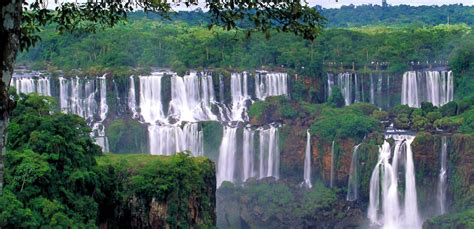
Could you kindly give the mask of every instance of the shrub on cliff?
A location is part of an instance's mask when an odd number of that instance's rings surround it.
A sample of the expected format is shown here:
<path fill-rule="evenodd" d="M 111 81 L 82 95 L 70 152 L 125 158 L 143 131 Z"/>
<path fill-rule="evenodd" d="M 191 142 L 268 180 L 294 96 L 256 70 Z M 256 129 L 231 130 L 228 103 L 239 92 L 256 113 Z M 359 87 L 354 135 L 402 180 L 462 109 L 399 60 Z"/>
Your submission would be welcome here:
<path fill-rule="evenodd" d="M 351 138 L 357 141 L 362 140 L 365 136 L 373 131 L 380 130 L 379 122 L 375 119 L 369 116 L 364 115 L 357 111 L 354 111 L 351 107 L 346 107 L 341 109 L 337 108 L 323 107 L 323 109 L 320 116 L 316 118 L 314 122 L 311 126 L 311 133 L 319 136 L 323 141 L 329 142 L 337 138 Z"/>
<path fill-rule="evenodd" d="M 371 117 L 372 117 L 380 121 L 387 121 L 389 116 L 388 112 L 384 111 L 374 110 L 372 114 L 371 113 Z"/>
<path fill-rule="evenodd" d="M 327 104 L 328 104 L 334 107 L 338 107 L 339 108 L 344 106 L 345 105 L 345 101 L 343 96 L 339 88 L 340 87 L 334 86 L 336 87 L 332 87 L 332 92 L 328 99 Z"/>
<path fill-rule="evenodd" d="M 350 108 L 358 112 L 359 112 L 364 115 L 367 116 L 371 115 L 375 110 L 379 110 L 378 109 L 375 105 L 368 103 L 356 103 L 352 104 L 348 107 Z"/>
<path fill-rule="evenodd" d="M 462 125 L 464 121 L 462 117 L 446 117 L 439 119 L 434 122 L 434 127 L 437 128 L 447 131 L 452 132 L 458 129 L 458 127 Z"/>
<path fill-rule="evenodd" d="M 453 116 L 456 115 L 457 109 L 457 103 L 455 101 L 451 101 L 440 107 L 439 110 L 441 113 L 443 117 L 449 116 Z"/>
<path fill-rule="evenodd" d="M 429 229 L 440 228 L 474 228 L 474 208 L 473 208 L 460 212 L 443 215 L 432 218 L 423 223 L 423 228 Z"/>

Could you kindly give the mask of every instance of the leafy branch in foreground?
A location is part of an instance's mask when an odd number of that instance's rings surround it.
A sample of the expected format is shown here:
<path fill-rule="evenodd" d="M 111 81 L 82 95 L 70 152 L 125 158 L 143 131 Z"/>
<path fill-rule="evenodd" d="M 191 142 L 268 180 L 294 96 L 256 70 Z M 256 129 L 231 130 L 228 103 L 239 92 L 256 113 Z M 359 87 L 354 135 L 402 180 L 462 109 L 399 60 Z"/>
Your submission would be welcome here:
<path fill-rule="evenodd" d="M 58 32 L 85 31 L 93 32 L 101 28 L 113 26 L 125 20 L 128 13 L 138 9 L 147 12 L 157 13 L 165 19 L 170 19 L 170 15 L 175 12 L 172 7 L 180 3 L 171 3 L 159 0 L 126 0 L 112 1 L 108 0 L 96 1 L 88 1 L 83 3 L 54 1 L 58 5 L 52 9 L 47 7 L 48 0 L 37 0 L 30 3 L 23 0 L 23 13 L 20 46 L 22 50 L 27 49 L 41 39 L 37 34 L 42 27 L 51 24 L 55 25 Z M 254 1 L 250 0 L 236 1 L 226 1 L 206 0 L 205 5 L 210 17 L 208 28 L 216 26 L 222 27 L 228 30 L 240 28 L 244 28 L 249 36 L 253 32 L 262 32 L 269 36 L 272 29 L 281 32 L 290 32 L 309 40 L 314 40 L 320 33 L 325 20 L 315 9 L 308 6 L 306 2 L 296 1 Z M 200 1 L 192 0 L 183 3 L 186 7 L 197 6 Z"/>

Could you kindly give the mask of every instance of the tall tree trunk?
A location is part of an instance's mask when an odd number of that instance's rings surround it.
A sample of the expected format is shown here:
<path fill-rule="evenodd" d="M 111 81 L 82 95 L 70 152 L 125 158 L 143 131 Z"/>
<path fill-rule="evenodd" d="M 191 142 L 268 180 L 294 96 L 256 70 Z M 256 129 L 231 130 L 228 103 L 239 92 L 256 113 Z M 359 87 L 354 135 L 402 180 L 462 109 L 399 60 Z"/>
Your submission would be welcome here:
<path fill-rule="evenodd" d="M 0 3 L 0 65 L 1 63 L 0 75 L 1 79 L 0 84 L 0 147 L 1 151 L 0 156 L 0 194 L 3 194 L 4 178 L 4 158 L 6 150 L 6 140 L 7 133 L 6 133 L 9 117 L 9 113 L 12 107 L 12 104 L 8 95 L 8 87 L 12 77 L 16 55 L 19 49 L 20 42 L 20 31 L 22 7 L 22 0 L 2 0 Z"/>

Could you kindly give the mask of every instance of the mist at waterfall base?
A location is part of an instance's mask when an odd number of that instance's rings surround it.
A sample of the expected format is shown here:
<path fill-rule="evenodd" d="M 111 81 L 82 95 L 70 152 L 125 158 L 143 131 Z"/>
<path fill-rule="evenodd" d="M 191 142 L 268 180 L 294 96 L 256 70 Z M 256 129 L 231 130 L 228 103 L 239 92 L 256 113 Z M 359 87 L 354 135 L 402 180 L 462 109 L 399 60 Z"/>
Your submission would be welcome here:
<path fill-rule="evenodd" d="M 193 156 L 209 156 L 205 145 L 204 124 L 209 121 L 218 122 L 222 130 L 219 145 L 214 145 L 218 188 L 225 182 L 241 185 L 250 179 L 280 178 L 280 150 L 279 129 L 281 125 L 277 123 L 269 123 L 263 126 L 249 126 L 247 112 L 249 105 L 255 101 L 278 95 L 289 95 L 289 77 L 286 73 L 253 72 L 232 73 L 228 78 L 203 72 L 192 72 L 182 77 L 172 72 L 156 72 L 145 76 L 132 76 L 127 79 L 128 89 L 125 93 L 107 94 L 108 88 L 116 86 L 114 81 L 105 76 L 97 77 L 59 77 L 57 81 L 47 76 L 38 76 L 18 75 L 14 77 L 13 84 L 18 92 L 27 93 L 33 92 L 58 98 L 61 111 L 84 117 L 92 130 L 91 135 L 106 153 L 109 149 L 105 126 L 112 117 L 109 110 L 108 97 L 113 96 L 120 102 L 125 104 L 130 119 L 138 120 L 148 131 L 149 154 L 169 155 L 179 152 L 187 151 Z M 370 200 L 367 216 L 373 225 L 387 228 L 410 227 L 421 227 L 422 222 L 416 200 L 416 183 L 414 175 L 413 156 L 410 146 L 412 136 L 390 136 L 396 139 L 393 153 L 387 141 L 381 146 L 379 160 L 373 171 L 370 181 Z M 417 108 L 423 100 L 441 105 L 453 100 L 453 84 L 452 73 L 446 71 L 406 72 L 401 83 L 401 103 Z M 347 105 L 356 102 L 370 102 L 381 107 L 386 106 L 381 98 L 386 93 L 391 93 L 392 85 L 396 83 L 391 77 L 382 77 L 378 75 L 370 75 L 369 80 L 364 80 L 366 76 L 349 73 L 328 74 L 328 93 L 335 84 L 340 87 Z M 354 149 L 348 181 L 347 201 L 358 201 L 358 144 Z M 446 151 L 443 147 L 441 161 L 437 202 L 441 214 L 446 213 Z M 302 187 L 312 188 L 311 169 L 311 135 L 307 132 L 303 163 L 304 167 Z M 331 163 L 330 186 L 334 188 L 335 160 L 333 141 L 331 149 Z M 405 193 L 400 195 L 397 179 L 403 179 L 397 175 L 403 170 L 405 174 Z"/>

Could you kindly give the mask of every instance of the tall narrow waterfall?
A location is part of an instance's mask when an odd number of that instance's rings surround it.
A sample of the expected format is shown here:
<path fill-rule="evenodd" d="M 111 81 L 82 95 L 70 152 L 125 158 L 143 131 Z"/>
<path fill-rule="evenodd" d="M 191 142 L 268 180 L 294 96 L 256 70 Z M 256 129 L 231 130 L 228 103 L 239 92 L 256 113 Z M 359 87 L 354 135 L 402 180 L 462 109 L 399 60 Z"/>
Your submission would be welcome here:
<path fill-rule="evenodd" d="M 138 118 L 137 106 L 136 102 L 135 83 L 134 77 L 132 76 L 130 76 L 130 80 L 129 82 L 130 84 L 128 96 L 128 106 L 130 110 L 132 113 L 132 118 Z"/>
<path fill-rule="evenodd" d="M 435 106 L 441 106 L 453 100 L 453 76 L 452 71 L 427 71 L 423 72 L 407 71 L 403 76 L 401 100 L 401 103 L 413 107 L 420 107 L 422 102 L 431 102 Z"/>
<path fill-rule="evenodd" d="M 161 94 L 161 84 L 163 73 L 154 73 L 149 76 L 139 76 L 140 90 L 140 114 L 144 121 L 151 124 L 156 124 L 157 121 L 162 121 L 166 118 L 163 109 Z"/>
<path fill-rule="evenodd" d="M 447 180 L 447 138 L 446 136 L 442 136 L 442 142 L 440 160 L 440 167 L 439 180 L 437 194 L 437 198 L 439 206 L 439 214 L 445 214 L 446 212 L 446 202 Z"/>
<path fill-rule="evenodd" d="M 346 199 L 348 201 L 354 201 L 358 199 L 359 180 L 358 163 L 359 162 L 358 157 L 358 149 L 360 145 L 360 143 L 353 148 L 353 152 L 350 170 L 349 173 L 348 187 Z"/>
<path fill-rule="evenodd" d="M 246 109 L 247 111 L 246 102 L 251 98 L 248 94 L 248 79 L 247 81 L 248 74 L 244 72 L 245 73 L 231 73 L 231 91 L 232 103 L 231 107 L 232 113 L 232 120 L 237 121 L 243 121 L 247 120 Z"/>
<path fill-rule="evenodd" d="M 392 154 L 390 145 L 387 140 L 380 148 L 379 153 L 379 160 L 374 169 L 370 181 L 370 199 L 368 211 L 368 217 L 373 224 L 382 226 L 384 228 L 421 228 L 421 222 L 418 211 L 416 186 L 415 177 L 415 170 L 413 160 L 413 153 L 411 148 L 411 144 L 414 139 L 414 136 L 404 135 L 385 136 L 395 140 L 395 147 L 392 158 Z M 402 206 L 399 201 L 398 179 L 398 169 L 404 162 L 405 174 L 404 204 Z M 390 164 L 391 157 L 393 162 Z"/>
<path fill-rule="evenodd" d="M 237 128 L 229 127 L 224 127 L 224 132 L 220 148 L 220 152 L 218 161 L 217 176 L 217 188 L 221 185 L 223 181 L 227 181 L 234 182 L 235 171 L 235 167 L 237 146 Z"/>
<path fill-rule="evenodd" d="M 305 151 L 304 170 L 304 180 L 303 185 L 309 188 L 313 187 L 312 186 L 311 179 L 311 136 L 309 130 L 307 130 L 307 138 Z"/>
<path fill-rule="evenodd" d="M 333 140 L 331 147 L 331 157 L 330 174 L 330 187 L 332 188 L 334 185 L 335 167 L 335 151 L 335 141 Z"/>
<path fill-rule="evenodd" d="M 270 177 L 279 178 L 279 170 L 280 156 L 278 136 L 278 128 L 272 126 L 268 129 L 261 129 L 259 132 L 259 156 L 260 154 L 259 160 L 260 164 L 259 169 L 259 178 Z"/>
<path fill-rule="evenodd" d="M 248 178 L 253 177 L 255 176 L 254 165 L 254 136 L 254 131 L 253 131 L 249 128 L 244 128 L 243 133 L 243 170 L 242 181 L 245 182 Z"/>
<path fill-rule="evenodd" d="M 266 100 L 264 99 L 269 96 L 288 95 L 288 75 L 285 73 L 269 73 L 263 72 L 255 74 L 255 97 L 260 100 Z"/>

